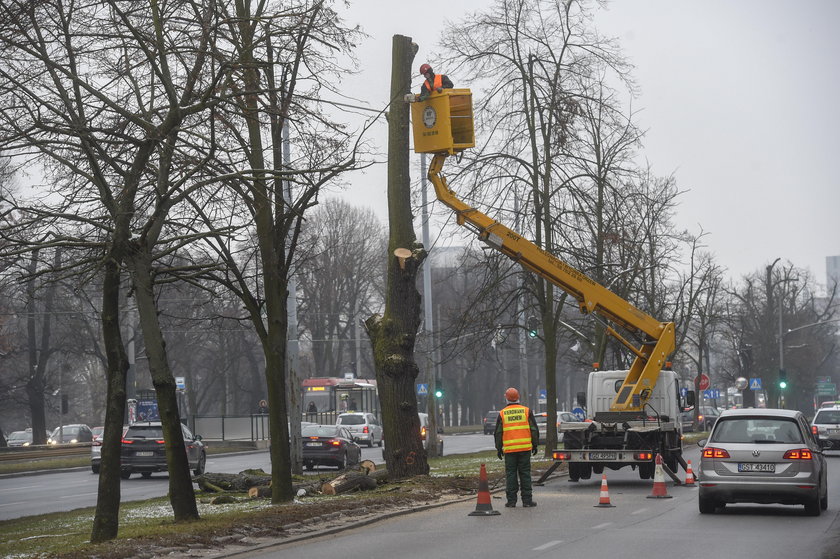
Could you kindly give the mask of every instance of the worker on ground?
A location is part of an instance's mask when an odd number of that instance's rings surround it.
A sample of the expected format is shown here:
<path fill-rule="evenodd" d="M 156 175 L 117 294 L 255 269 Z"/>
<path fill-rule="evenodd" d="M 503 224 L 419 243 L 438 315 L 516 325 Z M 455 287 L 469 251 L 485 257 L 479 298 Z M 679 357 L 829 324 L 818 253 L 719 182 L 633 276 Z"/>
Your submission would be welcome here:
<path fill-rule="evenodd" d="M 422 85 L 419 100 L 422 101 L 426 99 L 434 92 L 441 93 L 444 88 L 455 88 L 452 82 L 446 75 L 434 73 L 432 67 L 425 63 L 420 66 L 420 74 L 424 76 L 425 80 Z"/>
<path fill-rule="evenodd" d="M 517 494 L 521 492 L 522 503 L 523 507 L 533 507 L 538 504 L 532 499 L 531 455 L 536 455 L 538 451 L 539 430 L 532 410 L 519 403 L 519 391 L 511 387 L 506 390 L 505 395 L 508 405 L 500 411 L 500 416 L 495 429 L 495 442 L 498 458 L 505 459 L 507 507 L 515 507 L 517 502 Z"/>

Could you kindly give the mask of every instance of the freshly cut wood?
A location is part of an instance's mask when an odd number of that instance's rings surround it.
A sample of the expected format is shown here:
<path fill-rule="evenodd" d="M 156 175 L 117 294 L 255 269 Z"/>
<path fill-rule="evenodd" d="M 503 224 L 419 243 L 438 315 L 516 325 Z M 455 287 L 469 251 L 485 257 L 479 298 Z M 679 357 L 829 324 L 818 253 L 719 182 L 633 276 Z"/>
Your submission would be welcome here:
<path fill-rule="evenodd" d="M 370 460 L 364 460 L 360 463 L 360 467 L 362 471 L 369 475 L 370 474 L 376 471 L 376 466 L 374 462 Z"/>
<path fill-rule="evenodd" d="M 266 498 L 271 497 L 271 486 L 257 486 L 251 487 L 248 491 L 248 496 L 253 499 L 254 498 Z"/>
<path fill-rule="evenodd" d="M 376 479 L 368 475 L 357 472 L 348 472 L 323 485 L 322 488 L 322 493 L 329 494 L 340 494 L 355 490 L 370 490 L 376 488 L 378 484 Z"/>

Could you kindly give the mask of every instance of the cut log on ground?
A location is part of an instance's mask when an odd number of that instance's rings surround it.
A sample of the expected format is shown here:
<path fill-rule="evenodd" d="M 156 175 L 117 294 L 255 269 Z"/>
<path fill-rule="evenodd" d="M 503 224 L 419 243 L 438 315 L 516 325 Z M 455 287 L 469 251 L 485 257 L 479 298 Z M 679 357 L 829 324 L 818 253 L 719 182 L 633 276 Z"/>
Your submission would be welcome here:
<path fill-rule="evenodd" d="M 322 493 L 331 495 L 345 493 L 354 490 L 368 490 L 375 489 L 378 484 L 377 480 L 371 476 L 356 472 L 348 472 L 331 481 L 323 484 L 321 488 Z"/>
<path fill-rule="evenodd" d="M 261 475 L 253 471 L 250 473 L 231 474 L 215 473 L 207 473 L 193 477 L 193 482 L 197 484 L 203 491 L 210 492 L 220 492 L 225 491 L 244 492 L 253 487 L 270 485 L 271 480 L 271 476 L 268 474 Z"/>

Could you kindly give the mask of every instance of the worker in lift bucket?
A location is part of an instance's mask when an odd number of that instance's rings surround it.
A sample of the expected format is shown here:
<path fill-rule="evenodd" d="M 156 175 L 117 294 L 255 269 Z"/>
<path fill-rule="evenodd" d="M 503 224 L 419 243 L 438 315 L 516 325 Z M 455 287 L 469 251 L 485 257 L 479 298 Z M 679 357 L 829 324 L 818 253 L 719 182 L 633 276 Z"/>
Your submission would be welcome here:
<path fill-rule="evenodd" d="M 517 502 L 517 494 L 521 493 L 523 507 L 534 507 L 538 504 L 532 499 L 531 454 L 536 455 L 538 451 L 539 431 L 533 411 L 519 402 L 519 391 L 511 387 L 506 390 L 505 395 L 508 405 L 500 411 L 494 435 L 498 458 L 505 460 L 507 507 L 515 507 Z"/>
<path fill-rule="evenodd" d="M 422 85 L 418 100 L 422 101 L 428 98 L 434 92 L 441 93 L 443 89 L 450 89 L 455 87 L 452 82 L 446 75 L 440 74 L 435 74 L 432 68 L 429 64 L 424 63 L 419 67 L 420 74 L 424 76 L 425 80 Z"/>

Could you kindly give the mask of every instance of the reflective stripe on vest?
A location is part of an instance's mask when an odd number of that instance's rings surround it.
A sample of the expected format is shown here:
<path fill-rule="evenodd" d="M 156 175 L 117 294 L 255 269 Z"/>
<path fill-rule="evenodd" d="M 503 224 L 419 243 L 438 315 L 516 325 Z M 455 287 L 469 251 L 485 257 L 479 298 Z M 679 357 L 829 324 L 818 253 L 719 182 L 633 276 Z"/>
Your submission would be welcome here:
<path fill-rule="evenodd" d="M 528 418 L 530 409 L 520 404 L 511 404 L 501 410 L 500 414 L 502 423 L 503 435 L 502 433 L 503 451 L 505 453 L 528 451 L 532 450 L 531 434 Z"/>
<path fill-rule="evenodd" d="M 429 81 L 427 79 L 425 82 L 426 89 L 430 92 L 434 92 L 438 88 L 443 88 L 442 81 L 442 74 L 436 74 L 434 78 L 434 87 L 430 87 Z"/>

